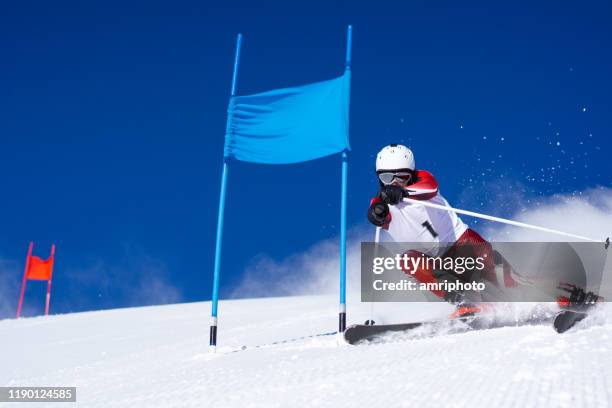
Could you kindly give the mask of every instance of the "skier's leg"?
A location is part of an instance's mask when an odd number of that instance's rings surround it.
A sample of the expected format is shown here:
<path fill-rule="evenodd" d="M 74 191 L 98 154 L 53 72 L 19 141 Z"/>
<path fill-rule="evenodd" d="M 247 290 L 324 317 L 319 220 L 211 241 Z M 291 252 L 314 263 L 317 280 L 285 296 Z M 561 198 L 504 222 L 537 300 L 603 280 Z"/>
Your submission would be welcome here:
<path fill-rule="evenodd" d="M 409 259 L 414 258 L 425 261 L 418 263 L 408 262 L 402 266 L 403 272 L 414 278 L 420 283 L 424 284 L 431 288 L 429 291 L 439 298 L 444 300 L 452 304 L 458 304 L 463 302 L 463 294 L 459 292 L 451 292 L 442 290 L 436 287 L 443 282 L 458 282 L 462 280 L 459 276 L 451 271 L 439 270 L 434 270 L 430 268 L 430 263 L 426 261 L 429 257 L 421 252 L 414 250 L 410 250 L 405 253 Z M 413 270 L 408 268 L 408 265 L 416 265 L 420 265 Z"/>
<path fill-rule="evenodd" d="M 406 267 L 411 263 L 404 264 L 402 268 L 405 273 L 410 276 L 417 280 L 418 282 L 427 284 L 431 283 L 435 284 L 439 283 L 438 279 L 433 275 L 433 271 L 427 267 L 427 263 L 425 262 L 419 267 L 414 270 L 410 270 Z M 426 255 L 421 252 L 414 250 L 408 250 L 405 254 L 409 258 L 426 259 Z M 445 297 L 445 293 L 440 290 L 432 290 L 431 292 L 436 296 L 442 299 L 446 298 Z"/>
<path fill-rule="evenodd" d="M 475 231 L 468 228 L 458 239 L 453 246 L 448 249 L 444 256 L 453 258 L 462 257 L 475 259 L 480 258 L 484 261 L 484 268 L 481 270 L 473 269 L 462 275 L 462 279 L 466 281 L 481 281 L 484 279 L 497 285 L 495 270 L 495 257 L 493 249 L 490 243 L 483 238 Z"/>
<path fill-rule="evenodd" d="M 431 292 L 436 296 L 458 307 L 449 317 L 452 319 L 470 317 L 481 313 L 490 309 L 487 305 L 482 303 L 478 300 L 470 299 L 466 299 L 463 293 L 457 292 L 447 292 L 440 290 L 432 289 Z M 421 283 L 429 283 L 456 282 L 460 281 L 459 276 L 451 272 L 433 270 L 428 267 L 428 262 L 423 262 L 421 266 L 415 270 L 408 270 L 405 263 L 403 271 Z M 405 253 L 410 257 L 426 259 L 425 255 L 418 251 L 412 250 Z"/>

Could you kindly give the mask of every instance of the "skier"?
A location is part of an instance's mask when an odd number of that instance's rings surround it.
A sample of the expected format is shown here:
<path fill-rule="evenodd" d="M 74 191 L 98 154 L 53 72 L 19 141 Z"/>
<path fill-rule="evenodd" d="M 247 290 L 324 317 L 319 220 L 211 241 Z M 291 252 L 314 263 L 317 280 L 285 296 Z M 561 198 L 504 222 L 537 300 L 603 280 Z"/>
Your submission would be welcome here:
<path fill-rule="evenodd" d="M 493 252 L 491 246 L 475 231 L 469 228 L 454 212 L 431 209 L 413 202 L 408 203 L 401 200 L 406 197 L 421 201 L 427 201 L 448 207 L 448 203 L 439 192 L 438 183 L 430 172 L 416 169 L 414 155 L 410 149 L 401 144 L 392 144 L 385 147 L 376 155 L 376 171 L 380 186 L 378 194 L 371 200 L 368 212 L 368 218 L 370 222 L 386 231 L 387 238 L 396 242 L 403 242 L 429 244 L 429 249 L 424 255 L 431 256 L 442 255 L 437 252 L 448 248 L 442 257 L 450 256 L 462 248 L 478 249 L 483 253 L 474 255 L 486 255 L 485 277 L 493 283 Z M 421 283 L 439 283 L 443 281 L 480 281 L 483 277 L 468 272 L 464 277 L 449 271 L 435 271 L 423 267 L 410 272 L 412 276 Z M 454 304 L 463 304 L 463 293 L 432 290 L 436 296 Z M 457 311 L 472 314 L 481 310 L 475 306 L 462 307 Z M 421 253 L 411 249 L 407 254 L 412 257 L 421 255 Z"/>
<path fill-rule="evenodd" d="M 423 252 L 412 250 L 406 251 L 409 257 L 429 256 L 453 257 L 481 257 L 484 261 L 484 268 L 480 270 L 473 269 L 461 274 L 445 270 L 433 270 L 423 266 L 409 272 L 405 267 L 404 271 L 421 283 L 464 282 L 484 282 L 487 289 L 477 297 L 472 293 L 452 292 L 432 289 L 434 295 L 458 306 L 452 317 L 456 317 L 475 314 L 488 307 L 482 301 L 504 300 L 499 297 L 507 289 L 530 283 L 514 271 L 498 252 L 493 250 L 491 244 L 463 222 L 455 212 L 428 208 L 418 202 L 425 201 L 445 206 L 450 206 L 440 193 L 437 181 L 430 172 L 416 169 L 414 155 L 410 149 L 400 144 L 392 144 L 383 148 L 376 156 L 376 172 L 381 189 L 369 204 L 368 219 L 374 225 L 382 228 L 386 239 L 397 242 L 417 243 L 421 246 L 429 248 Z M 559 299 L 559 306 L 567 308 L 568 298 Z M 404 202 L 405 196 L 418 201 Z"/>

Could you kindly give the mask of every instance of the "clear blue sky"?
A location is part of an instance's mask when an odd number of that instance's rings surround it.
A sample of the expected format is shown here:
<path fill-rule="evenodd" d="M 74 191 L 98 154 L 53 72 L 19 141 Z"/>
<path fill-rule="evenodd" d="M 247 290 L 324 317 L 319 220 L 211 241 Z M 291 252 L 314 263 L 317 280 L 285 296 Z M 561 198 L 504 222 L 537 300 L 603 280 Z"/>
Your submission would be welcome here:
<path fill-rule="evenodd" d="M 2 190 L 0 206 L 0 287 L 15 305 L 28 241 L 36 240 L 36 253 L 45 256 L 52 241 L 58 245 L 52 310 L 64 312 L 180 300 L 191 301 L 210 299 L 215 230 L 224 131 L 236 33 L 245 34 L 238 92 L 244 94 L 331 78 L 343 72 L 346 25 L 354 24 L 348 226 L 363 225 L 369 198 L 376 190 L 372 159 L 379 148 L 390 142 L 403 142 L 415 150 L 418 167 L 432 171 L 441 183 L 442 192 L 453 204 L 510 216 L 517 210 L 511 193 L 539 197 L 611 185 L 612 85 L 612 8 L 607 2 L 528 2 L 523 5 L 478 3 L 458 7 L 455 2 L 409 2 L 385 3 L 327 2 L 324 7 L 308 1 L 295 5 L 235 1 L 226 3 L 197 1 L 47 2 L 7 2 L 0 14 L 0 175 Z M 337 234 L 340 162 L 337 156 L 293 166 L 261 166 L 236 162 L 231 165 L 224 248 L 222 295 L 239 281 L 246 266 L 261 252 L 279 259 Z M 44 284 L 31 283 L 25 300 L 38 312 L 42 311 Z"/>

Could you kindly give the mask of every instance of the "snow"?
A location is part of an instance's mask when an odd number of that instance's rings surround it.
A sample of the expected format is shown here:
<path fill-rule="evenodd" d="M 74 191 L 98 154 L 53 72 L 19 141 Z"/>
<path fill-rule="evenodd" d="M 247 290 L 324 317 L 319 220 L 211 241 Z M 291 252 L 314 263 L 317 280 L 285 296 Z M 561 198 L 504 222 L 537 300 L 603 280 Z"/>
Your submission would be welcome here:
<path fill-rule="evenodd" d="M 77 405 L 87 407 L 245 407 L 331 406 L 336 407 L 405 406 L 494 407 L 535 406 L 576 407 L 609 406 L 612 400 L 612 324 L 607 322 L 612 310 L 607 308 L 582 322 L 580 326 L 563 335 L 556 334 L 550 325 L 524 325 L 426 337 L 405 335 L 374 343 L 352 346 L 345 344 L 335 335 L 307 337 L 336 330 L 337 313 L 336 298 L 329 296 L 293 297 L 223 301 L 220 305 L 219 347 L 215 355 L 208 352 L 208 328 L 209 302 L 125 309 L 0 321 L 0 363 L 0 386 L 77 386 Z M 444 317 L 451 307 L 441 303 L 404 303 L 400 304 L 376 304 L 373 317 L 379 324 Z M 370 317 L 370 305 L 356 303 L 348 305 L 349 322 L 361 322 Z"/>

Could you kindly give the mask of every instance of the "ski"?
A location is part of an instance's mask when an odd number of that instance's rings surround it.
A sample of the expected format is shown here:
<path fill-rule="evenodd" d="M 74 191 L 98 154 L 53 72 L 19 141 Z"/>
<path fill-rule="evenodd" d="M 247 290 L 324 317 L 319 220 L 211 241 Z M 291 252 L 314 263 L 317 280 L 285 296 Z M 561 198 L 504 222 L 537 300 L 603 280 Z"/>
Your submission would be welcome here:
<path fill-rule="evenodd" d="M 344 338 L 347 343 L 351 344 L 355 344 L 363 340 L 367 340 L 384 333 L 410 330 L 427 324 L 427 322 L 415 322 L 413 323 L 380 325 L 364 325 L 358 324 L 350 326 L 344 331 Z"/>
<path fill-rule="evenodd" d="M 573 327 L 579 322 L 588 316 L 587 312 L 568 310 L 565 310 L 558 312 L 553 321 L 553 327 L 557 333 L 563 333 L 569 330 Z"/>
<path fill-rule="evenodd" d="M 349 326 L 344 333 L 344 338 L 347 343 L 353 345 L 365 340 L 372 340 L 380 336 L 395 332 L 405 332 L 423 327 L 442 328 L 454 323 L 465 323 L 461 328 L 465 330 L 471 329 L 477 327 L 477 319 L 472 316 L 459 318 L 438 320 L 394 324 L 372 325 L 358 324 Z"/>

